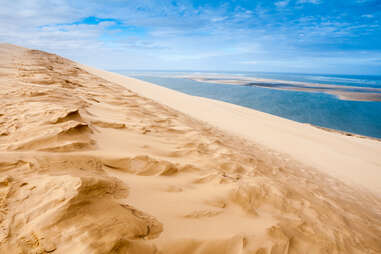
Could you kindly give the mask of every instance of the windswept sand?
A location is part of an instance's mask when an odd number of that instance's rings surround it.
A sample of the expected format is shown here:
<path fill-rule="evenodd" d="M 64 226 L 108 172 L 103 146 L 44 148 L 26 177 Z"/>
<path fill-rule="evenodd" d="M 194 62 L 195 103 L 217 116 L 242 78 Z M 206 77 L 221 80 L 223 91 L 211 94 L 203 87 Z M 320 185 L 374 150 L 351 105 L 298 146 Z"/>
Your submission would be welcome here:
<path fill-rule="evenodd" d="M 119 253 L 228 254 L 338 253 L 381 253 L 381 200 L 379 192 L 381 142 L 353 136 L 349 137 L 229 104 L 186 95 L 144 82 L 83 66 L 53 54 L 2 44 L 0 48 L 0 188 L 0 253 Z"/>

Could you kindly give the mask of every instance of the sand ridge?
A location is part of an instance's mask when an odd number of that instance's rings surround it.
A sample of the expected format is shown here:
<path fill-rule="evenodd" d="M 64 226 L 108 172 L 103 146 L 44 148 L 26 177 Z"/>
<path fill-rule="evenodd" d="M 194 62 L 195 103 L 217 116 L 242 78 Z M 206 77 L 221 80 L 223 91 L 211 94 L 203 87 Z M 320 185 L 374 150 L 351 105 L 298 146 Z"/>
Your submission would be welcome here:
<path fill-rule="evenodd" d="M 321 172 L 283 156 L 260 145 L 219 130 L 209 125 L 88 72 L 81 65 L 53 54 L 6 45 L 0 45 L 0 83 L 2 88 L 0 94 L 0 253 L 232 253 L 381 253 L 381 199 L 375 195 L 344 183 Z"/>
<path fill-rule="evenodd" d="M 334 95 L 339 99 L 345 100 L 364 101 L 381 101 L 381 89 L 377 88 L 357 86 L 326 84 L 292 81 L 280 80 L 264 78 L 257 78 L 232 75 L 194 75 L 178 76 L 180 77 L 206 83 L 223 84 L 231 85 L 254 86 L 282 90 L 317 92 L 322 92 Z"/>

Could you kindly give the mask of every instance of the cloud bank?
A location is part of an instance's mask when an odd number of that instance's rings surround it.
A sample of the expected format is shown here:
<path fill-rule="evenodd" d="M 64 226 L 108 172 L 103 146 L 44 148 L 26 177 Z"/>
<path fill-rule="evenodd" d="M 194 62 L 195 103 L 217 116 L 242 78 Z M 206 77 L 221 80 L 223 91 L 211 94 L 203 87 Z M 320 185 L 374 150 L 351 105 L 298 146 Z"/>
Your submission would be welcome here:
<path fill-rule="evenodd" d="M 108 1 L 34 0 L 15 0 L 13 1 L 2 1 L 0 11 L 0 41 L 54 52 L 87 64 L 108 69 L 159 69 L 204 70 L 225 70 L 325 73 L 381 74 L 381 2 L 372 0 L 364 1 L 353 0 L 343 1 L 310 0 L 253 1 L 246 0 L 236 1 L 194 1 L 112 0 Z"/>

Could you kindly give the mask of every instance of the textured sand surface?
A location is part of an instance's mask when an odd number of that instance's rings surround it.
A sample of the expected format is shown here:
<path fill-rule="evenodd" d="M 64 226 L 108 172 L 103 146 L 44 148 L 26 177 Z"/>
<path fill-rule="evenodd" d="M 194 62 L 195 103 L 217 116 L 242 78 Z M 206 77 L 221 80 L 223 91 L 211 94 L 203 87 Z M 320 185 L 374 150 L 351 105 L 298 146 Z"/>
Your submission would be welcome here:
<path fill-rule="evenodd" d="M 201 112 L 197 120 L 181 112 L 184 108 L 174 109 L 137 94 L 146 92 L 138 81 L 109 74 L 92 70 L 52 54 L 1 44 L 0 52 L 0 253 L 195 253 L 199 254 L 248 253 L 262 254 L 301 253 L 381 253 L 381 201 L 379 195 L 334 178 L 313 165 L 276 151 L 279 134 L 270 123 L 279 124 L 278 118 L 252 114 L 252 124 L 263 125 L 269 124 L 269 132 L 274 131 L 274 142 L 263 145 L 269 138 L 253 142 L 253 137 L 223 131 L 227 126 L 222 124 L 220 130 L 203 121 Z M 365 166 L 357 170 L 367 175 L 374 159 L 373 152 L 368 158 L 363 157 L 362 144 L 368 144 L 370 151 L 380 149 L 374 141 L 330 133 L 334 147 L 336 137 L 353 138 L 360 144 L 358 153 Z M 172 106 L 176 106 L 168 90 L 149 90 Z M 214 102 L 223 109 L 228 106 L 233 113 L 242 114 L 235 106 Z M 298 125 L 294 129 L 294 137 L 309 131 Z M 187 106 L 200 110 L 204 104 Z M 333 159 L 330 163 L 340 163 L 341 157 Z M 231 119 L 233 125 L 239 125 L 238 119 Z M 320 140 L 312 140 L 307 149 Z M 370 190 L 374 193 L 375 187 L 372 181 Z M 210 120 L 216 119 L 211 110 Z M 185 97 L 180 97 L 183 103 L 187 103 Z M 332 164 L 332 169 L 340 165 Z"/>

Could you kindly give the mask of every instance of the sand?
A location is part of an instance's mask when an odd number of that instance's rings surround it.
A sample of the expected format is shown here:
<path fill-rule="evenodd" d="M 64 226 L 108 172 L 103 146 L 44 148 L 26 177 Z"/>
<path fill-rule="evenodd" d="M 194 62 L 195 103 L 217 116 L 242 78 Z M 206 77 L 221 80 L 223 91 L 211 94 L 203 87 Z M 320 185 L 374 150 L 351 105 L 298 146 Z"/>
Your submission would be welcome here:
<path fill-rule="evenodd" d="M 224 75 L 206 74 L 202 75 L 197 74 L 193 75 L 177 76 L 205 83 L 222 84 L 232 85 L 251 86 L 281 90 L 313 92 L 325 93 L 333 95 L 342 100 L 363 101 L 381 101 L 381 88 L 341 85 L 327 84 L 304 82 L 280 80 L 263 78 L 258 78 L 235 75 Z"/>
<path fill-rule="evenodd" d="M 200 254 L 245 253 L 268 254 L 293 253 L 381 253 L 381 200 L 379 192 L 381 141 L 331 132 L 226 103 L 190 96 L 137 80 L 84 66 L 53 54 L 2 44 L 0 48 L 0 188 L 0 253 L 195 253 Z"/>

